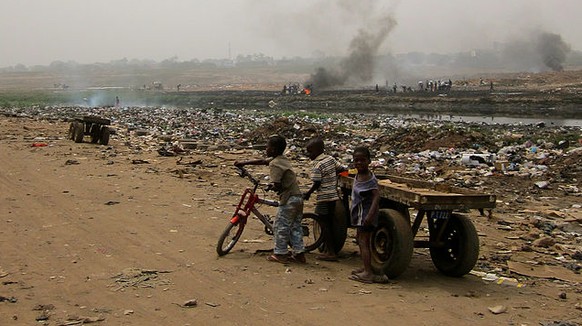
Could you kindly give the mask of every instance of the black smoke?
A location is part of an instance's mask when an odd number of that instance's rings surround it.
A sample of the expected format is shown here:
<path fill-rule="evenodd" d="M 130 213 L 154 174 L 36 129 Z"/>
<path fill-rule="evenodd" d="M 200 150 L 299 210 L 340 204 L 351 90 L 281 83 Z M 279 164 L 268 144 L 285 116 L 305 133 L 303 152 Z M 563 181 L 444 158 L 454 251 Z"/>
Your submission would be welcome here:
<path fill-rule="evenodd" d="M 546 32 L 539 35 L 538 40 L 537 49 L 541 56 L 543 63 L 548 67 L 555 71 L 563 71 L 563 64 L 565 61 L 569 52 L 571 51 L 571 47 L 561 39 L 563 38 L 560 35 Z"/>
<path fill-rule="evenodd" d="M 369 82 L 373 78 L 376 67 L 376 60 L 380 48 L 389 35 L 392 30 L 396 25 L 396 21 L 390 14 L 377 20 L 376 29 L 361 29 L 355 37 L 351 41 L 349 47 L 349 55 L 341 61 L 337 67 L 327 68 L 320 67 L 312 74 L 306 84 L 318 89 L 323 89 L 335 86 L 342 86 L 349 82 L 359 83 L 360 82 Z"/>
<path fill-rule="evenodd" d="M 546 70 L 563 71 L 563 65 L 566 60 L 571 48 L 562 38 L 561 35 L 542 31 L 538 31 L 531 33 L 524 37 L 510 41 L 503 47 L 500 58 L 505 68 L 512 70 L 516 70 L 537 72 Z"/>

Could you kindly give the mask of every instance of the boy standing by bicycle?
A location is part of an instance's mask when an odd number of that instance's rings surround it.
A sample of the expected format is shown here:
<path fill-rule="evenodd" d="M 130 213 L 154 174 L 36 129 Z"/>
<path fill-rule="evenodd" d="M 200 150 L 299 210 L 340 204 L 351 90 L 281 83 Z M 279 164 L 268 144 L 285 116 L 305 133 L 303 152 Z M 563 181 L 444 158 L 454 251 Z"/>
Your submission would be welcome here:
<path fill-rule="evenodd" d="M 318 137 L 308 141 L 306 148 L 309 158 L 314 161 L 311 173 L 312 186 L 304 195 L 304 200 L 308 200 L 313 192 L 317 191 L 315 213 L 322 217 L 323 226 L 324 250 L 323 254 L 315 257 L 317 259 L 327 261 L 338 261 L 332 230 L 335 210 L 336 205 L 341 205 L 337 187 L 337 174 L 348 169 L 331 156 L 324 154 L 324 143 L 322 139 Z"/>
<path fill-rule="evenodd" d="M 272 189 L 278 193 L 279 197 L 279 206 L 277 211 L 277 215 L 273 224 L 274 234 L 274 252 L 266 259 L 274 262 L 287 263 L 291 261 L 306 263 L 304 251 L 303 234 L 301 223 L 303 212 L 303 198 L 296 177 L 289 160 L 284 154 L 286 143 L 285 139 L 279 135 L 272 135 L 268 140 L 266 149 L 267 159 L 261 159 L 239 162 L 235 162 L 235 166 L 254 165 L 268 165 L 270 170 L 270 179 L 272 183 Z M 290 255 L 288 248 L 289 243 L 293 250 L 293 255 Z"/>

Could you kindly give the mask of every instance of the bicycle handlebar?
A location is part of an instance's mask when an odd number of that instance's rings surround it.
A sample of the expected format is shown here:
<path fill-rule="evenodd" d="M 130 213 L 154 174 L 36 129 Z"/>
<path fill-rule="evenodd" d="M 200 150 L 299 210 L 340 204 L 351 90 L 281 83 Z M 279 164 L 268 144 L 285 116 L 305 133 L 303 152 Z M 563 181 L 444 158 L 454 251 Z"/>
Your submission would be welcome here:
<path fill-rule="evenodd" d="M 252 176 L 248 170 L 241 166 L 235 166 L 237 169 L 239 173 L 239 174 L 242 178 L 246 178 L 245 177 L 249 179 L 253 185 L 258 186 L 260 183 L 257 179 Z"/>

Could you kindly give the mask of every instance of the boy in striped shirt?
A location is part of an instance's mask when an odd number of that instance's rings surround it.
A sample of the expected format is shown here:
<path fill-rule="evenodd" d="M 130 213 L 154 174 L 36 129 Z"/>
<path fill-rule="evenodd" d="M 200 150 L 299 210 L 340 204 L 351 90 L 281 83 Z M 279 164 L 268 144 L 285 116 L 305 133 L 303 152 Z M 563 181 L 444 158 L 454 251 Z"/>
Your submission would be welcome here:
<path fill-rule="evenodd" d="M 335 205 L 341 205 L 337 187 L 337 177 L 338 173 L 346 170 L 346 167 L 339 163 L 336 159 L 329 155 L 324 154 L 324 143 L 322 139 L 318 137 L 308 141 L 306 148 L 309 157 L 313 162 L 313 166 L 311 172 L 311 179 L 313 183 L 311 187 L 304 195 L 304 200 L 308 200 L 310 196 L 313 192 L 317 192 L 315 213 L 322 217 L 324 237 L 324 250 L 323 254 L 316 257 L 316 259 L 330 261 L 337 261 L 337 256 L 333 239 L 332 230 L 335 209 Z"/>

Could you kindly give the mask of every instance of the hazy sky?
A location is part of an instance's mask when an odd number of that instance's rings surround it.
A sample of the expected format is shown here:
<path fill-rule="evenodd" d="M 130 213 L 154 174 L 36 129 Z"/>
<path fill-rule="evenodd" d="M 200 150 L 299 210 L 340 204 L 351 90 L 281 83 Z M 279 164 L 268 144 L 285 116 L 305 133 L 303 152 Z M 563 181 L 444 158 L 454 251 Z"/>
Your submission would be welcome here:
<path fill-rule="evenodd" d="M 161 60 L 176 56 L 181 60 L 216 58 L 228 58 L 230 43 L 231 55 L 259 53 L 276 57 L 310 56 L 317 52 L 329 55 L 345 55 L 350 41 L 360 29 L 376 30 L 379 16 L 391 15 L 398 23 L 382 46 L 381 52 L 401 53 L 415 51 L 444 53 L 469 50 L 473 48 L 492 48 L 494 41 L 504 42 L 536 29 L 559 34 L 576 50 L 582 50 L 582 23 L 579 16 L 582 11 L 582 0 L 344 0 L 300 0 L 288 1 L 266 0 L 0 0 L 0 68 L 21 63 L 26 65 L 47 64 L 56 60 L 72 60 L 82 63 L 105 62 L 124 58 Z"/>

